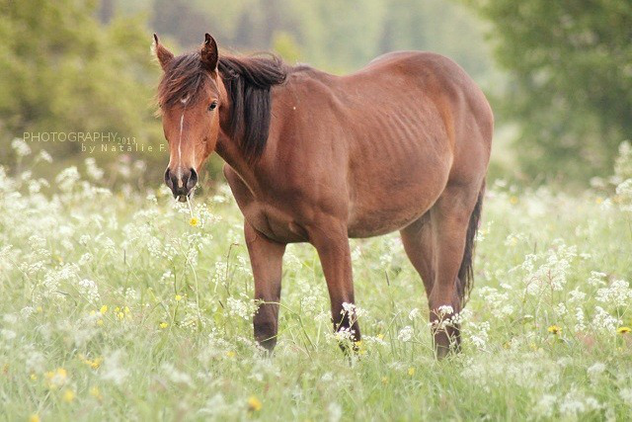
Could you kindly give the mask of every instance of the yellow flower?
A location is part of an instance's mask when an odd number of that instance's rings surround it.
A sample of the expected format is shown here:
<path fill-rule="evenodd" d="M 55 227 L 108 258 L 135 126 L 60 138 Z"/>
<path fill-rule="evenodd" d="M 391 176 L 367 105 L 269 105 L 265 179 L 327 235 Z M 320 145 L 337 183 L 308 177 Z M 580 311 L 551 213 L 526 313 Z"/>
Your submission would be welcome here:
<path fill-rule="evenodd" d="M 601 197 L 597 197 L 595 201 L 597 203 L 595 204 L 599 204 L 603 203 L 603 198 Z"/>
<path fill-rule="evenodd" d="M 95 360 L 85 359 L 84 362 L 85 363 L 95 370 L 99 368 L 103 360 L 103 358 L 99 358 L 101 357 L 97 358 L 93 359 Z"/>
<path fill-rule="evenodd" d="M 178 301 L 180 301 L 182 298 L 182 296 L 178 294 L 175 295 L 175 300 Z"/>
<path fill-rule="evenodd" d="M 388 384 L 388 377 L 384 376 L 381 380 L 383 384 Z"/>
<path fill-rule="evenodd" d="M 108 307 L 107 305 L 103 305 L 100 309 L 100 313 L 103 314 L 107 313 Z"/>
<path fill-rule="evenodd" d="M 54 371 L 50 371 L 45 373 L 45 377 L 48 383 L 49 388 L 55 388 L 62 385 L 66 383 L 67 377 L 67 371 L 63 368 L 59 368 Z"/>
<path fill-rule="evenodd" d="M 124 319 L 124 315 L 125 316 L 123 312 L 118 312 L 117 314 L 117 318 L 120 320 Z"/>
<path fill-rule="evenodd" d="M 98 387 L 95 386 L 90 389 L 90 395 L 100 400 L 102 397 L 100 393 L 100 391 Z"/>
<path fill-rule="evenodd" d="M 100 320 L 97 320 L 97 324 L 98 326 L 102 326 L 104 325 L 104 321 L 102 319 L 98 319 Z"/>
<path fill-rule="evenodd" d="M 547 328 L 548 332 L 553 334 L 556 335 L 560 334 L 562 330 L 559 326 L 555 325 L 552 325 Z"/>
<path fill-rule="evenodd" d="M 511 196 L 509 202 L 513 205 L 517 204 L 519 202 L 518 197 L 514 196 Z"/>
<path fill-rule="evenodd" d="M 410 367 L 408 370 L 408 374 L 409 376 L 413 376 L 415 373 L 415 369 L 414 367 Z"/>
<path fill-rule="evenodd" d="M 189 222 L 190 226 L 194 227 L 198 225 L 199 224 L 199 220 L 197 218 L 193 217 L 192 217 Z"/>
<path fill-rule="evenodd" d="M 159 325 L 161 329 L 166 329 L 169 325 L 169 324 L 165 322 L 161 322 L 160 325 Z"/>
<path fill-rule="evenodd" d="M 255 396 L 251 396 L 248 400 L 248 410 L 252 412 L 256 412 L 261 410 L 262 406 L 262 404 L 260 400 Z"/>
<path fill-rule="evenodd" d="M 631 332 L 632 330 L 630 327 L 624 326 L 620 326 L 622 327 L 617 328 L 617 333 L 620 334 L 626 334 Z"/>
<path fill-rule="evenodd" d="M 384 334 L 381 333 L 377 335 L 377 338 L 381 340 L 384 338 Z"/>
<path fill-rule="evenodd" d="M 40 422 L 40 418 L 38 414 L 31 414 L 29 418 L 29 422 Z"/>
<path fill-rule="evenodd" d="M 227 357 L 231 358 L 235 357 L 236 353 L 233 351 L 228 351 L 226 354 Z"/>
<path fill-rule="evenodd" d="M 69 403 L 73 401 L 75 397 L 75 393 L 70 389 L 69 389 L 64 390 L 64 391 L 62 399 L 66 402 Z"/>
<path fill-rule="evenodd" d="M 42 313 L 43 311 L 43 310 L 42 306 L 38 306 L 36 309 L 38 313 Z"/>

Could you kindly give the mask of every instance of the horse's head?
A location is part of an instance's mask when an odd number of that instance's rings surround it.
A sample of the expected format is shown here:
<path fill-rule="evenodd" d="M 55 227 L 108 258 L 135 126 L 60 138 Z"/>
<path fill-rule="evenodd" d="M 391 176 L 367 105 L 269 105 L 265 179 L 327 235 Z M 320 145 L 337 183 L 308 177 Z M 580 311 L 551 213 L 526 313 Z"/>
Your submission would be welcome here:
<path fill-rule="evenodd" d="M 220 129 L 219 111 L 226 98 L 226 91 L 217 70 L 219 56 L 216 41 L 207 33 L 204 42 L 199 51 L 176 57 L 160 43 L 158 37 L 154 34 L 154 51 L 164 72 L 162 80 L 159 86 L 158 99 L 161 111 L 164 134 L 169 144 L 170 158 L 165 174 L 165 182 L 180 201 L 185 201 L 192 191 L 198 180 L 198 174 L 208 156 L 215 150 Z"/>

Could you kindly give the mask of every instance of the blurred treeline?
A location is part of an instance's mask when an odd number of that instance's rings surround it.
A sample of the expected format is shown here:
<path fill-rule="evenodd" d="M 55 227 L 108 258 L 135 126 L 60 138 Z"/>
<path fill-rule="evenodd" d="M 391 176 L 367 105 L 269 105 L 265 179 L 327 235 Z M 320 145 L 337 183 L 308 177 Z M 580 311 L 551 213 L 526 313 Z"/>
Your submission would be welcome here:
<path fill-rule="evenodd" d="M 206 31 L 214 34 L 223 50 L 240 54 L 273 49 L 290 63 L 303 62 L 339 74 L 353 71 L 384 52 L 401 49 L 431 50 L 447 55 L 461 64 L 487 93 L 497 114 L 497 130 L 492 175 L 520 180 L 528 184 L 553 180 L 584 183 L 594 175 L 609 175 L 617 145 L 628 136 L 631 128 L 632 81 L 631 36 L 632 3 L 612 0 L 571 1 L 451 0 L 235 0 L 228 1 L 186 0 L 88 0 L 27 1 L 0 0 L 0 136 L 4 146 L 0 153 L 0 164 L 15 161 L 9 143 L 25 131 L 117 132 L 119 136 L 134 137 L 138 143 L 155 146 L 164 142 L 160 121 L 154 117 L 153 93 L 161 73 L 148 51 L 155 31 L 175 54 L 199 46 Z M 144 179 L 158 182 L 168 160 L 166 152 L 109 153 L 92 155 L 106 168 L 118 160 L 143 159 L 148 163 Z M 29 145 L 48 149 L 58 166 L 79 163 L 88 157 L 79 143 L 41 143 Z M 211 174 L 217 174 L 219 162 L 211 162 Z"/>

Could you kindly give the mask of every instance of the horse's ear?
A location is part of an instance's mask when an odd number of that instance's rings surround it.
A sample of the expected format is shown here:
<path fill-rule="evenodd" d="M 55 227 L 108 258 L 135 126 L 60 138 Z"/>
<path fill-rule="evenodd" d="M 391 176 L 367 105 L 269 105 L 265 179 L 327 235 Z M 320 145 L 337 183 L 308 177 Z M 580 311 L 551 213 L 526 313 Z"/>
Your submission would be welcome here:
<path fill-rule="evenodd" d="M 219 57 L 217 44 L 213 37 L 207 33 L 205 35 L 205 40 L 202 46 L 200 53 L 201 60 L 203 65 L 205 69 L 211 72 L 216 70 Z"/>
<path fill-rule="evenodd" d="M 167 48 L 160 44 L 158 36 L 154 33 L 154 43 L 152 49 L 158 60 L 163 70 L 166 70 L 169 64 L 174 57 L 174 56 Z"/>

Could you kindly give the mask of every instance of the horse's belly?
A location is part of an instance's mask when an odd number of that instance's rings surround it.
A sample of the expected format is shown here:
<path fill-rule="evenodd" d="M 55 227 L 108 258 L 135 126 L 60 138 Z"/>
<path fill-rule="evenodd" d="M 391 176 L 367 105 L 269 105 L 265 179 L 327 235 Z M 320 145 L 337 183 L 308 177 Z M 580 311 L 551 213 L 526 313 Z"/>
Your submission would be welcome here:
<path fill-rule="evenodd" d="M 402 204 L 402 208 L 397 208 L 390 206 L 386 207 L 366 208 L 352 212 L 351 217 L 348 223 L 348 235 L 352 238 L 363 238 L 382 235 L 402 229 L 418 219 L 432 206 L 435 200 L 422 200 L 412 203 Z"/>
<path fill-rule="evenodd" d="M 419 159 L 421 165 L 407 165 L 392 166 L 400 170 L 392 173 L 385 171 L 378 177 L 363 177 L 364 183 L 358 183 L 351 191 L 348 225 L 349 237 L 368 237 L 381 235 L 402 229 L 418 219 L 428 211 L 436 201 L 443 191 L 447 182 L 448 174 L 448 166 L 439 164 L 441 160 L 433 162 L 425 162 Z"/>

